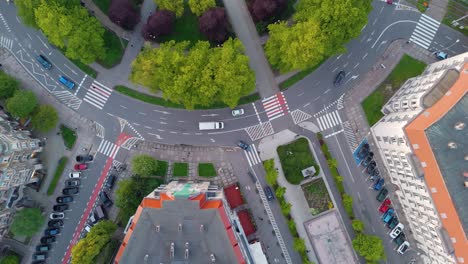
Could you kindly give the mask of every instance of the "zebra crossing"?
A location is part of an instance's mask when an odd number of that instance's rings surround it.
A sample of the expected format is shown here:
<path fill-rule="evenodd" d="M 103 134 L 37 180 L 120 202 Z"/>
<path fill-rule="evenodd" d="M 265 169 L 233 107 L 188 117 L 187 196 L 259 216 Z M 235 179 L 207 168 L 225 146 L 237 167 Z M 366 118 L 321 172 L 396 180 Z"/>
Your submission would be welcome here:
<path fill-rule="evenodd" d="M 298 109 L 297 109 L 293 111 L 292 110 L 291 115 L 293 119 L 294 124 L 297 124 L 302 122 L 312 117 L 312 116 Z"/>
<path fill-rule="evenodd" d="M 13 40 L 4 36 L 1 36 L 0 39 L 0 47 L 2 47 L 10 51 L 12 50 L 13 44 Z"/>
<path fill-rule="evenodd" d="M 102 154 L 111 158 L 114 159 L 116 155 L 120 148 L 120 147 L 113 143 L 104 139 L 102 139 L 97 151 L 98 152 L 102 153 Z"/>
<path fill-rule="evenodd" d="M 91 85 L 91 86 L 88 90 L 83 100 L 88 103 L 102 110 L 102 109 L 107 101 L 113 90 L 109 88 L 95 80 Z"/>
<path fill-rule="evenodd" d="M 83 101 L 68 91 L 62 90 L 58 90 L 56 91 L 52 91 L 56 98 L 64 104 L 73 109 L 76 110 L 79 108 L 82 102 Z"/>
<path fill-rule="evenodd" d="M 353 130 L 348 121 L 347 121 L 343 123 L 344 134 L 347 140 L 349 146 L 352 152 L 354 152 L 354 151 L 359 144 L 357 140 Z"/>
<path fill-rule="evenodd" d="M 289 107 L 285 98 L 283 92 L 278 92 L 278 93 L 262 100 L 262 104 L 264 108 L 269 121 L 271 121 L 282 116 L 286 114 L 288 114 L 289 108 Z"/>
<path fill-rule="evenodd" d="M 101 138 L 104 138 L 105 130 L 105 128 L 100 124 L 94 121 L 94 128 L 96 132 L 96 135 Z"/>
<path fill-rule="evenodd" d="M 8 32 L 11 32 L 11 30 L 5 19 L 1 13 L 0 14 L 0 19 L 6 28 Z"/>
<path fill-rule="evenodd" d="M 122 148 L 129 150 L 139 141 L 142 139 L 135 137 L 133 137 L 128 139 L 122 144 Z"/>
<path fill-rule="evenodd" d="M 339 113 L 338 110 L 335 110 L 335 111 L 327 113 L 324 114 L 319 116 L 317 119 L 317 121 L 320 131 L 323 131 L 334 127 L 342 124 L 342 121 Z"/>
<path fill-rule="evenodd" d="M 269 122 L 259 124 L 254 126 L 248 127 L 244 129 L 247 133 L 251 139 L 253 141 L 265 137 L 274 133 L 274 131 L 270 121 L 267 121 Z"/>
<path fill-rule="evenodd" d="M 249 150 L 244 151 L 244 153 L 248 162 L 250 167 L 251 167 L 262 162 L 259 156 L 256 148 L 254 144 L 251 144 Z"/>
<path fill-rule="evenodd" d="M 414 31 L 413 32 L 412 36 L 410 37 L 410 41 L 426 49 L 428 49 L 434 37 L 435 36 L 440 25 L 440 22 L 424 14 L 420 16 L 420 18 Z"/>

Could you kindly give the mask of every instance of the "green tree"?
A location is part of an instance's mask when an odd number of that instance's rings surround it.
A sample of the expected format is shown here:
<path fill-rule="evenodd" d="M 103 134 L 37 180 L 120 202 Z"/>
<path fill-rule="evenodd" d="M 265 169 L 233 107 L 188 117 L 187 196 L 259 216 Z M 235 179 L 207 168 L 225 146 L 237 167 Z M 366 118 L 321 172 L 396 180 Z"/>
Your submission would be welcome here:
<path fill-rule="evenodd" d="M 64 48 L 67 39 L 71 33 L 73 29 L 73 22 L 68 14 L 70 12 L 65 7 L 58 3 L 53 1 L 48 1 L 42 0 L 40 5 L 35 9 L 35 13 L 36 21 L 37 25 L 47 37 L 50 43 L 60 48 Z"/>
<path fill-rule="evenodd" d="M 366 259 L 366 261 L 373 263 L 386 258 L 382 241 L 379 237 L 375 236 L 367 235 L 359 233 L 356 237 L 352 242 L 353 247 L 357 253 Z"/>
<path fill-rule="evenodd" d="M 305 241 L 302 239 L 298 237 L 295 237 L 294 239 L 293 246 L 294 250 L 298 252 L 305 252 L 306 250 Z"/>
<path fill-rule="evenodd" d="M 56 127 L 56 126 L 58 122 L 58 116 L 57 112 L 53 106 L 49 105 L 40 105 L 35 113 L 32 118 L 32 126 L 37 130 L 41 132 L 47 132 Z"/>
<path fill-rule="evenodd" d="M 13 96 L 16 90 L 17 91 L 19 87 L 19 82 L 14 78 L 7 74 L 2 71 L 0 71 L 0 99 L 7 99 Z"/>
<path fill-rule="evenodd" d="M 37 233 L 42 227 L 45 221 L 45 217 L 42 214 L 40 208 L 25 208 L 15 214 L 10 230 L 15 236 L 25 236 L 29 237 Z"/>
<path fill-rule="evenodd" d="M 263 162 L 264 168 L 266 172 L 266 176 L 265 179 L 268 184 L 272 186 L 275 186 L 277 183 L 278 172 L 276 170 L 274 166 L 274 161 L 275 160 L 271 159 Z"/>
<path fill-rule="evenodd" d="M 22 18 L 22 22 L 23 24 L 37 28 L 36 20 L 35 18 L 34 11 L 40 4 L 41 0 L 15 0 L 15 4 L 17 8 L 18 12 L 18 16 Z"/>
<path fill-rule="evenodd" d="M 348 195 L 349 194 L 344 194 L 342 195 L 343 205 L 345 210 L 352 219 L 354 217 L 353 210 L 353 200 L 352 196 Z"/>
<path fill-rule="evenodd" d="M 131 162 L 132 168 L 132 172 L 137 175 L 144 177 L 149 176 L 154 176 L 157 171 L 158 165 L 158 163 L 156 159 L 149 155 L 143 154 L 139 155 L 137 155 L 132 158 Z"/>
<path fill-rule="evenodd" d="M 289 215 L 291 210 L 292 204 L 289 203 L 284 200 L 281 200 L 280 205 L 281 210 L 283 215 L 285 215 L 285 216 Z"/>
<path fill-rule="evenodd" d="M 283 198 L 286 191 L 286 188 L 285 187 L 281 187 L 281 186 L 277 188 L 275 192 L 276 195 L 278 199 L 279 199 Z"/>
<path fill-rule="evenodd" d="M 31 91 L 23 90 L 19 90 L 14 93 L 14 96 L 8 99 L 6 106 L 7 110 L 12 116 L 21 118 L 25 118 L 29 116 L 34 110 L 37 106 L 38 103 L 35 94 Z"/>
<path fill-rule="evenodd" d="M 74 264 L 88 264 L 95 263 L 95 258 L 100 254 L 102 249 L 110 240 L 112 235 L 118 227 L 114 223 L 108 220 L 104 220 L 99 222 L 92 228 L 85 238 L 81 239 L 75 246 L 73 246 L 71 254 L 72 254 L 71 263 Z"/>
<path fill-rule="evenodd" d="M 288 223 L 288 228 L 293 236 L 297 233 L 296 225 L 293 219 L 289 219 L 291 220 L 288 220 L 287 225 Z"/>
<path fill-rule="evenodd" d="M 20 259 L 18 255 L 14 254 L 9 254 L 0 260 L 0 264 L 18 264 L 20 263 Z"/>
<path fill-rule="evenodd" d="M 331 159 L 327 160 L 327 163 L 330 168 L 334 169 L 338 167 L 338 161 L 335 159 Z"/>
<path fill-rule="evenodd" d="M 188 0 L 188 4 L 190 8 L 190 9 L 195 15 L 200 16 L 207 10 L 216 6 L 216 4 L 215 0 Z"/>
<path fill-rule="evenodd" d="M 183 15 L 184 11 L 184 0 L 154 0 L 158 6 L 158 9 L 163 10 L 168 10 L 174 12 L 176 15 L 176 17 L 180 17 Z"/>
<path fill-rule="evenodd" d="M 352 226 L 355 231 L 359 233 L 361 233 L 364 229 L 364 223 L 361 221 L 357 219 L 354 219 L 352 222 Z"/>

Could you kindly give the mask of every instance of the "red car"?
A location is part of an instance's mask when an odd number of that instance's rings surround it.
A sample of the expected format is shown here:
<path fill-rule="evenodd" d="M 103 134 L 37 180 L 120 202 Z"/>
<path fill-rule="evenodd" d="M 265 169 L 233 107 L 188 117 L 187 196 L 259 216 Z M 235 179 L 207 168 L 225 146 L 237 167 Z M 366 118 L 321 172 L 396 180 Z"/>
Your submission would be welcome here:
<path fill-rule="evenodd" d="M 389 208 L 391 204 L 390 198 L 389 200 L 388 198 L 384 200 L 382 204 L 381 204 L 379 208 L 379 212 L 383 213 L 387 211 Z"/>
<path fill-rule="evenodd" d="M 87 165 L 85 164 L 75 164 L 74 166 L 74 170 L 79 171 L 85 170 L 87 169 Z"/>

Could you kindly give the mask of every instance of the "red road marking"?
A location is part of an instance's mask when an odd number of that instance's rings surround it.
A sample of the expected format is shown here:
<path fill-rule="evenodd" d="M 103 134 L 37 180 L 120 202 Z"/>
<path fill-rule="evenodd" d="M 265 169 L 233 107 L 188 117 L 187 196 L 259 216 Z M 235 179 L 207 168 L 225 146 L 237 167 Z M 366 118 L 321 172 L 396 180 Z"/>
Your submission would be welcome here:
<path fill-rule="evenodd" d="M 93 87 L 92 85 L 93 89 L 102 94 L 105 96 L 109 96 L 111 93 L 98 86 L 93 85 Z"/>
<path fill-rule="evenodd" d="M 283 110 L 285 114 L 288 114 L 288 107 L 286 101 L 286 99 L 285 99 L 283 94 L 280 92 L 277 97 L 278 99 L 278 101 L 282 107 Z"/>

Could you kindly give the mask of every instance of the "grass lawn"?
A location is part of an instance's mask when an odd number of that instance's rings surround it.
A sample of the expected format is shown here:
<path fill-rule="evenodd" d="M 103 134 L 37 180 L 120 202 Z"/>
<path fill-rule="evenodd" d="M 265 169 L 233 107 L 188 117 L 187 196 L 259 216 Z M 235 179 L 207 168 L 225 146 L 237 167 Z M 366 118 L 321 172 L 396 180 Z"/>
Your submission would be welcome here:
<path fill-rule="evenodd" d="M 167 174 L 168 167 L 168 163 L 169 162 L 165 161 L 158 160 L 158 165 L 156 175 L 157 176 L 165 177 Z"/>
<path fill-rule="evenodd" d="M 68 161 L 68 158 L 66 157 L 62 157 L 59 161 L 59 163 L 55 171 L 54 176 L 51 182 L 47 191 L 47 195 L 49 196 L 53 194 L 55 190 L 57 184 L 61 176 Z"/>
<path fill-rule="evenodd" d="M 287 145 L 278 146 L 277 150 L 285 176 L 289 183 L 294 184 L 299 184 L 304 178 L 301 172 L 302 170 L 312 166 L 314 166 L 316 170 L 316 176 L 320 170 L 318 166 L 314 160 L 313 156 L 309 147 L 308 141 L 304 138 L 300 138 Z"/>
<path fill-rule="evenodd" d="M 178 177 L 184 177 L 188 176 L 188 163 L 174 163 L 173 172 L 173 176 Z"/>
<path fill-rule="evenodd" d="M 76 141 L 77 137 L 77 136 L 75 131 L 63 125 L 60 126 L 60 127 L 62 138 L 63 138 L 65 147 L 70 150 L 72 149 Z"/>
<path fill-rule="evenodd" d="M 326 61 L 329 58 L 326 58 L 316 65 L 305 70 L 301 71 L 296 74 L 292 76 L 288 79 L 279 84 L 281 90 L 285 90 L 291 86 L 298 82 L 314 71 L 319 67 L 320 67 L 322 63 Z"/>
<path fill-rule="evenodd" d="M 411 57 L 405 54 L 401 59 L 397 66 L 393 70 L 381 85 L 376 90 L 363 100 L 361 104 L 365 113 L 370 126 L 374 125 L 379 120 L 383 117 L 381 110 L 383 106 L 407 79 L 420 75 L 424 71 L 426 64 Z"/>
<path fill-rule="evenodd" d="M 101 65 L 106 68 L 111 68 L 121 62 L 121 60 L 128 42 L 127 40 L 119 38 L 115 33 L 107 29 L 104 34 L 104 38 L 106 53 L 104 58 L 97 61 Z"/>
<path fill-rule="evenodd" d="M 184 109 L 184 106 L 179 104 L 173 103 L 162 98 L 154 96 L 139 92 L 125 86 L 119 85 L 114 87 L 114 91 L 115 90 L 123 94 L 133 98 L 150 104 L 159 105 L 164 107 L 173 108 L 179 108 Z M 240 99 L 238 104 L 240 105 L 250 103 L 260 99 L 259 93 L 255 93 L 241 98 Z M 210 109 L 223 108 L 227 108 L 228 106 L 222 103 L 215 103 L 210 106 L 195 106 L 195 109 Z"/>
<path fill-rule="evenodd" d="M 111 0 L 93 0 L 93 1 L 99 8 L 103 13 L 107 15 L 108 14 L 108 10 L 111 3 Z"/>
<path fill-rule="evenodd" d="M 175 40 L 177 42 L 186 41 L 190 41 L 193 46 L 197 41 L 202 40 L 206 40 L 199 30 L 198 25 L 198 17 L 189 10 L 188 5 L 186 5 L 183 16 L 176 19 L 173 32 L 169 35 L 160 37 L 158 40 L 160 42 L 166 42 L 171 40 Z"/>
<path fill-rule="evenodd" d="M 212 177 L 216 177 L 217 175 L 216 171 L 213 164 L 211 163 L 199 163 L 198 166 L 198 175 L 201 177 L 205 177 L 209 178 Z"/>
<path fill-rule="evenodd" d="M 324 181 L 324 180 L 320 178 L 308 183 L 301 186 L 303 190 L 306 199 L 311 210 L 312 215 L 317 215 L 334 207 L 330 197 Z"/>

